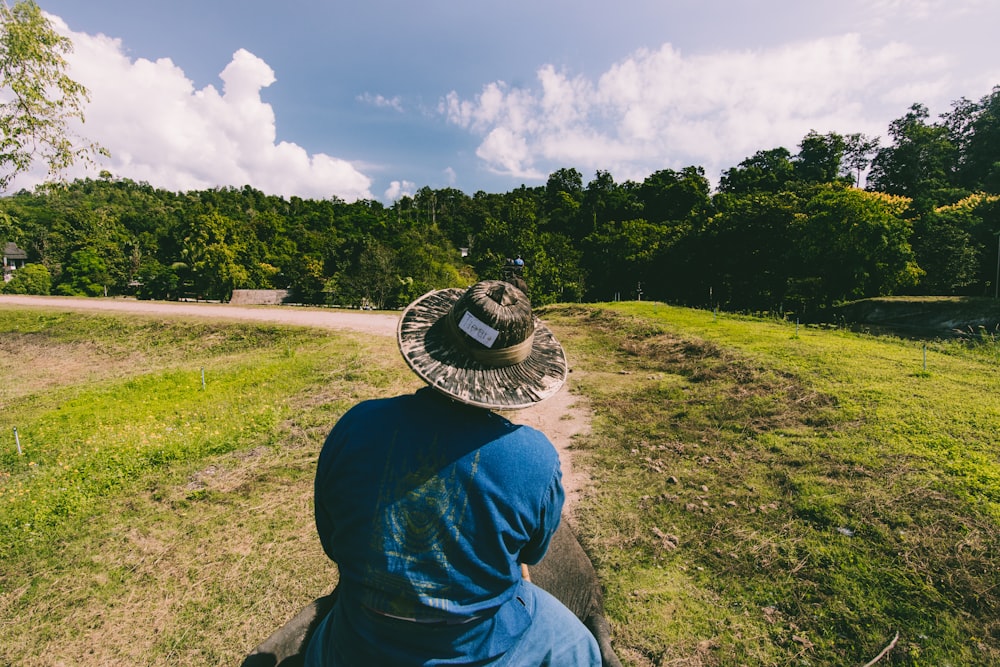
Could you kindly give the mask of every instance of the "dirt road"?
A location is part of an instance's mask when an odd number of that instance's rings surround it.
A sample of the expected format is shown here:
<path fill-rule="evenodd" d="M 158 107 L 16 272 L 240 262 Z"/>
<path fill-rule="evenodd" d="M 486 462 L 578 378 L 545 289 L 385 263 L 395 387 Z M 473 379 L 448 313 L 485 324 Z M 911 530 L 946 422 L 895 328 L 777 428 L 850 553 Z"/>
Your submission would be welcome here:
<path fill-rule="evenodd" d="M 237 306 L 226 304 L 183 302 L 140 301 L 132 299 L 24 296 L 20 295 L 0 295 L 0 305 L 53 308 L 88 311 L 123 312 L 188 317 L 205 317 L 351 330 L 377 335 L 395 336 L 399 315 L 345 310 L 282 306 Z M 563 481 L 567 496 L 567 508 L 574 508 L 588 481 L 582 472 L 574 468 L 570 446 L 573 437 L 590 429 L 590 414 L 582 399 L 574 395 L 565 386 L 557 394 L 539 405 L 506 415 L 513 421 L 533 426 L 546 434 L 559 451 L 563 472 Z"/>
<path fill-rule="evenodd" d="M 132 299 L 24 296 L 20 295 L 0 295 L 0 304 L 79 310 L 127 312 L 174 316 L 222 318 L 249 321 L 269 322 L 337 329 L 347 329 L 383 335 L 394 335 L 398 319 L 396 315 L 358 311 L 282 306 L 237 306 L 218 303 L 142 301 Z"/>

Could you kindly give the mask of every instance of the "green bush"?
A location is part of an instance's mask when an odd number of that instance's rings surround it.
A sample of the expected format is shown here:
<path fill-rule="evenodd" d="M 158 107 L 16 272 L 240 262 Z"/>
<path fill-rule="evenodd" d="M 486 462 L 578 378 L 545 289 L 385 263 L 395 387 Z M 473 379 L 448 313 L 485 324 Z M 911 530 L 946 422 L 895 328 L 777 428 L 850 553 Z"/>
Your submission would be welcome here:
<path fill-rule="evenodd" d="M 12 279 L 2 287 L 2 292 L 8 294 L 48 295 L 51 291 L 52 281 L 50 272 L 44 265 L 31 263 L 14 272 Z"/>

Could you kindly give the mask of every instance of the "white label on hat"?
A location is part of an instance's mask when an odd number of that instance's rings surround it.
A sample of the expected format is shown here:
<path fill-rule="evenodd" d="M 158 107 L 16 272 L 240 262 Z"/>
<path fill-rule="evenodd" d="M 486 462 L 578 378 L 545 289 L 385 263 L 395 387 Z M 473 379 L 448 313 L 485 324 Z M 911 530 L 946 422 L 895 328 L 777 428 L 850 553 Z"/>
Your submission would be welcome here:
<path fill-rule="evenodd" d="M 480 320 L 467 311 L 461 319 L 458 325 L 459 329 L 463 331 L 471 337 L 488 348 L 491 348 L 498 336 L 498 331 Z"/>

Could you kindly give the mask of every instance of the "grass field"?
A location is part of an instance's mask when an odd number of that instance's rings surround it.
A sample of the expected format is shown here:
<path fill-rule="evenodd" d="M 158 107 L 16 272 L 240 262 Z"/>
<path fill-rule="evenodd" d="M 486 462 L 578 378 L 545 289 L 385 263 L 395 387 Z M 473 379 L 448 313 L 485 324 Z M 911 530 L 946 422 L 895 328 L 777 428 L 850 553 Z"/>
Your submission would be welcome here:
<path fill-rule="evenodd" d="M 578 529 L 602 580 L 618 653 L 631 665 L 864 665 L 899 635 L 879 665 L 1000 665 L 1000 457 L 1000 402 L 997 345 L 903 341 L 649 304 L 556 306 L 542 312 L 568 350 L 573 390 L 587 396 L 594 413 L 591 433 L 576 440 L 574 462 L 589 469 L 594 486 L 583 496 Z M 0 308 L 0 574 L 0 665 L 230 665 L 310 599 L 334 586 L 336 574 L 315 539 L 311 512 L 312 474 L 321 439 L 342 411 L 360 399 L 416 388 L 391 339 L 298 328 L 91 315 Z M 16 452 L 12 428 L 17 428 L 24 455 Z"/>
<path fill-rule="evenodd" d="M 318 330 L 0 309 L 0 364 L 6 376 L 0 394 L 3 433 L 0 455 L 0 665 L 231 665 L 306 602 L 333 587 L 337 575 L 318 545 L 312 521 L 312 477 L 319 445 L 338 415 L 360 398 L 413 389 L 417 384 L 398 359 L 392 340 Z M 18 457 L 11 431 L 16 425 L 24 454 Z"/>
<path fill-rule="evenodd" d="M 608 589 L 618 640 L 637 652 L 635 664 L 863 665 L 899 634 L 899 641 L 881 664 L 934 665 L 983 665 L 1000 663 L 998 539 L 1000 410 L 995 349 L 938 343 L 928 345 L 925 367 L 923 343 L 804 328 L 784 322 L 729 317 L 650 304 L 625 304 L 612 309 L 563 309 L 549 315 L 563 331 L 578 331 L 586 372 L 580 385 L 597 411 L 594 434 L 585 447 L 601 482 L 584 531 Z"/>

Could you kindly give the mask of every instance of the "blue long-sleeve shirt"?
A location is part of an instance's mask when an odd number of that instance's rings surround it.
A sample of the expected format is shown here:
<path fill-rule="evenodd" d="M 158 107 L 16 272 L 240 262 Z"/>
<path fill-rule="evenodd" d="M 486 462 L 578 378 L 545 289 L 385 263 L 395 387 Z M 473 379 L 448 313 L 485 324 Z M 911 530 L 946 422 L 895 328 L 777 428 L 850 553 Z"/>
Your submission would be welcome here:
<path fill-rule="evenodd" d="M 363 402 L 347 412 L 330 432 L 319 458 L 315 487 L 316 524 L 324 550 L 339 567 L 341 605 L 374 612 L 373 618 L 390 617 L 426 622 L 441 621 L 465 625 L 470 633 L 480 619 L 501 619 L 493 622 L 488 643 L 481 636 L 465 648 L 455 646 L 454 632 L 440 634 L 450 646 L 424 646 L 421 650 L 453 656 L 451 662 L 476 661 L 490 656 L 463 656 L 462 651 L 504 651 L 524 628 L 502 627 L 505 615 L 496 613 L 514 600 L 521 580 L 520 564 L 540 561 L 559 522 L 564 497 L 557 451 L 542 433 L 530 427 L 515 425 L 495 413 L 455 403 L 427 387 L 411 395 Z M 392 643 L 392 637 L 363 637 L 368 631 L 357 624 L 353 631 L 363 640 Z"/>

